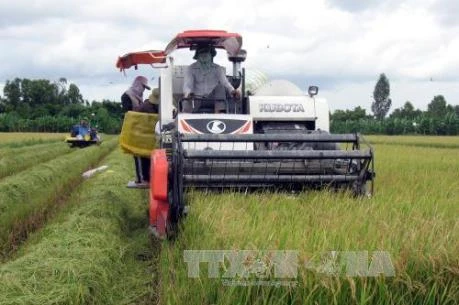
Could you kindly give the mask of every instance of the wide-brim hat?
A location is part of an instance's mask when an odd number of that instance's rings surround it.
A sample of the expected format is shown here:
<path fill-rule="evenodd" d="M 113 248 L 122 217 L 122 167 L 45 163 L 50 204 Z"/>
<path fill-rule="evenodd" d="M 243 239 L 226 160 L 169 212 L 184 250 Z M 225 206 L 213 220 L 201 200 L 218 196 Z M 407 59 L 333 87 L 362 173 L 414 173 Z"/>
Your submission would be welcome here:
<path fill-rule="evenodd" d="M 216 51 L 214 47 L 210 46 L 201 46 L 196 49 L 195 54 L 193 57 L 193 59 L 197 60 L 199 54 L 200 54 L 204 53 L 209 52 L 213 58 L 214 57 L 216 56 Z"/>
<path fill-rule="evenodd" d="M 154 88 L 148 99 L 151 104 L 159 104 L 160 97 L 159 96 L 159 88 Z"/>

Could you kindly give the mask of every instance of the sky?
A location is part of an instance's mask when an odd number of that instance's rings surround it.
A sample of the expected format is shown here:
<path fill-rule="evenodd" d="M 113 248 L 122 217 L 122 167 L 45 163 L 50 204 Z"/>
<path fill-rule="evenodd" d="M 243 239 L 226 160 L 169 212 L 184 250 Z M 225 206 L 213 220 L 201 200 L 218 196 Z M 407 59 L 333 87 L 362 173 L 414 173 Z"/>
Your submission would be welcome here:
<path fill-rule="evenodd" d="M 400 107 L 409 100 L 418 108 L 425 110 L 435 95 L 442 94 L 450 104 L 459 105 L 459 1 L 455 0 L 305 0 L 301 1 L 237 0 L 228 1 L 208 0 L 197 1 L 185 0 L 90 1 L 24 0 L 11 1 L 0 0 L 0 91 L 2 95 L 4 83 L 15 78 L 44 78 L 57 81 L 62 76 L 79 87 L 85 99 L 92 100 L 110 99 L 118 101 L 136 75 L 146 75 L 154 86 L 158 79 L 158 71 L 148 66 L 127 70 L 125 75 L 115 68 L 117 57 L 129 52 L 164 48 L 177 33 L 192 29 L 216 29 L 240 33 L 243 37 L 243 47 L 249 54 L 244 65 L 248 70 L 263 72 L 270 79 L 287 79 L 306 91 L 309 85 L 319 85 L 319 95 L 327 99 L 331 109 L 351 109 L 358 106 L 371 110 L 373 89 L 381 73 L 385 73 L 391 84 L 392 109 Z M 191 63 L 192 52 L 184 50 L 176 54 L 178 62 Z M 230 68 L 224 53 L 219 53 L 215 62 Z"/>

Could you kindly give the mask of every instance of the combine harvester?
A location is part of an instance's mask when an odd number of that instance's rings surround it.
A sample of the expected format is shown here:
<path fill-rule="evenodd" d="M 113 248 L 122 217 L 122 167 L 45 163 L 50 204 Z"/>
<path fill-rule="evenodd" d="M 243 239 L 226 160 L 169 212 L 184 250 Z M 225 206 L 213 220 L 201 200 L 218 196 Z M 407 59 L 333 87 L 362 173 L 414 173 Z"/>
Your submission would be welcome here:
<path fill-rule="evenodd" d="M 160 69 L 159 87 L 160 91 L 159 122 L 159 147 L 151 153 L 150 226 L 152 233 L 159 238 L 171 237 L 176 233 L 179 220 L 185 213 L 185 191 L 191 188 L 245 191 L 262 188 L 266 189 L 300 191 L 306 188 L 328 187 L 349 189 L 357 196 L 372 194 L 374 173 L 373 150 L 359 134 L 329 134 L 329 109 L 326 100 L 316 97 L 319 88 L 311 85 L 306 96 L 294 85 L 285 81 L 268 82 L 254 92 L 246 93 L 245 70 L 240 67 L 246 58 L 246 52 L 242 48 L 242 36 L 224 31 L 199 30 L 181 32 L 168 44 L 165 50 L 129 53 L 117 59 L 117 67 L 122 70 L 141 64 L 148 64 Z M 175 65 L 171 55 L 175 50 L 185 48 L 194 50 L 203 45 L 225 50 L 233 67 L 232 75 L 226 75 L 233 87 L 242 90 L 240 101 L 229 97 L 225 101 L 226 113 L 214 113 L 213 100 L 198 97 L 184 98 L 183 83 L 187 66 Z M 185 101 L 193 105 L 192 113 L 183 113 L 181 109 Z M 201 104 L 200 108 L 194 107 L 196 100 Z M 361 149 L 362 142 L 367 146 L 366 150 Z M 371 187 L 367 187 L 367 182 L 371 182 Z"/>
<path fill-rule="evenodd" d="M 83 137 L 76 137 L 70 136 L 65 138 L 64 142 L 70 145 L 69 146 L 69 147 L 74 148 L 74 147 L 83 148 L 93 145 L 99 145 L 101 144 L 101 140 L 97 137 L 98 138 L 89 136 L 91 135 L 87 135 Z"/>
<path fill-rule="evenodd" d="M 66 137 L 64 141 L 65 143 L 69 144 L 69 147 L 74 148 L 74 147 L 83 148 L 93 145 L 100 145 L 102 141 L 95 128 L 89 128 L 88 126 L 88 133 L 83 136 L 79 135 L 78 133 L 79 125 L 75 125 L 72 129 L 70 135 L 71 136 Z"/>

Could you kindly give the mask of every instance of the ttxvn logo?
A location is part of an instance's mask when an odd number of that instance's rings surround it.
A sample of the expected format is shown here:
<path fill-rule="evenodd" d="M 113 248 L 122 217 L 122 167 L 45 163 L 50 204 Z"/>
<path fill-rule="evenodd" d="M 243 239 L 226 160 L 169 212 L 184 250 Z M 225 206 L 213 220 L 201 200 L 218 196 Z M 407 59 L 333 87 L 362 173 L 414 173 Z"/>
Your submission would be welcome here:
<path fill-rule="evenodd" d="M 304 108 L 302 104 L 259 104 L 259 111 L 262 112 L 305 112 Z"/>

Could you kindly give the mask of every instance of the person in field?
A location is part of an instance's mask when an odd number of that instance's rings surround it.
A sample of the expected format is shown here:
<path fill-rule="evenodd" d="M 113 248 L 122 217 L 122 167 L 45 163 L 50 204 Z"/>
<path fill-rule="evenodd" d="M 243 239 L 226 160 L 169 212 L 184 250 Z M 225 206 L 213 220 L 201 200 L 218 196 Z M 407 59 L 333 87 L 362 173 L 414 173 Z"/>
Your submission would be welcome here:
<path fill-rule="evenodd" d="M 148 99 L 147 99 L 142 103 L 138 106 L 134 107 L 133 111 L 136 111 L 146 113 L 155 113 L 157 114 L 159 110 L 159 90 L 158 88 L 154 88 Z"/>
<path fill-rule="evenodd" d="M 131 111 L 138 107 L 142 104 L 143 98 L 143 94 L 146 88 L 148 90 L 152 89 L 148 85 L 148 79 L 144 76 L 137 76 L 134 80 L 131 86 L 123 93 L 121 97 L 122 107 L 124 112 Z"/>
<path fill-rule="evenodd" d="M 137 76 L 134 80 L 130 87 L 122 94 L 121 98 L 121 102 L 124 112 L 131 111 L 138 111 L 142 107 L 143 101 L 143 94 L 146 88 L 148 90 L 152 89 L 148 85 L 148 79 L 144 76 Z M 128 188 L 149 188 L 149 167 L 150 159 L 134 155 L 135 175 L 136 175 L 135 180 L 130 181 L 126 184 Z"/>
<path fill-rule="evenodd" d="M 80 140 L 87 139 L 100 141 L 100 137 L 98 136 L 97 131 L 95 128 L 90 127 L 88 118 L 85 117 L 81 119 L 79 124 L 73 126 L 71 130 L 71 136 L 76 138 Z"/>
<path fill-rule="evenodd" d="M 199 46 L 196 50 L 193 58 L 197 61 L 190 65 L 186 71 L 184 79 L 183 92 L 186 99 L 193 95 L 199 97 L 211 99 L 215 99 L 214 108 L 216 113 L 225 112 L 226 110 L 226 103 L 221 100 L 226 100 L 226 95 L 227 93 L 238 98 L 240 97 L 240 92 L 233 87 L 226 77 L 223 67 L 222 67 L 212 62 L 216 54 L 215 48 L 210 46 Z M 193 112 L 193 103 L 189 100 L 184 100 L 182 112 Z M 194 108 L 198 109 L 201 105 L 201 101 L 197 100 L 194 103 Z"/>
<path fill-rule="evenodd" d="M 158 113 L 159 99 L 159 89 L 155 87 L 152 92 L 148 99 L 147 99 L 142 103 L 138 106 L 132 110 L 135 111 L 145 113 L 156 114 Z M 150 178 L 150 171 L 151 161 L 149 157 L 144 157 L 140 156 L 142 157 L 138 157 L 140 166 L 141 179 L 146 183 L 149 184 Z"/>
<path fill-rule="evenodd" d="M 84 139 L 85 137 L 86 136 L 91 134 L 91 130 L 88 123 L 88 119 L 86 118 L 82 118 L 79 124 L 73 126 L 71 132 L 71 136 L 80 139 Z"/>

